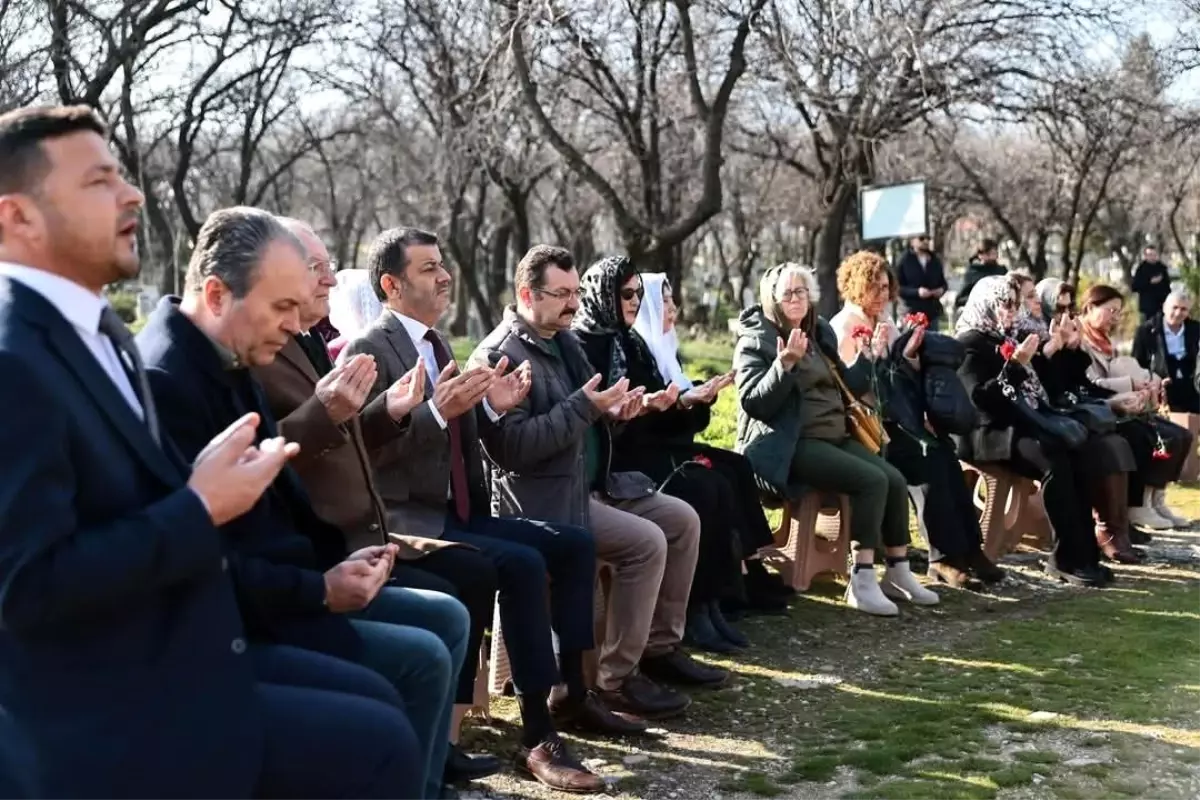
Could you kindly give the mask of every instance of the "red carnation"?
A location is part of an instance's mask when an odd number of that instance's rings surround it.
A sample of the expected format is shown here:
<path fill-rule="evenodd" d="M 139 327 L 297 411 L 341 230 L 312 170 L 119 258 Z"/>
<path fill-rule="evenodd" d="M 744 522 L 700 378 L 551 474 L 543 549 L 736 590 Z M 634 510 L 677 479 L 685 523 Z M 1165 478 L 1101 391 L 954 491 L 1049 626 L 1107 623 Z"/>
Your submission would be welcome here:
<path fill-rule="evenodd" d="M 1011 340 L 1007 340 L 999 347 L 999 352 L 1006 361 L 1011 360 L 1018 346 Z"/>
<path fill-rule="evenodd" d="M 1152 453 L 1152 459 L 1158 461 L 1170 460 L 1171 456 L 1170 453 L 1165 449 L 1155 449 Z"/>
<path fill-rule="evenodd" d="M 873 338 L 874 333 L 873 329 L 865 325 L 858 325 L 853 328 L 851 335 L 855 339 L 860 339 L 860 338 L 869 340 Z"/>
<path fill-rule="evenodd" d="M 914 312 L 909 314 L 904 318 L 904 322 L 909 326 L 927 328 L 929 325 L 928 315 L 923 312 Z"/>
<path fill-rule="evenodd" d="M 706 456 L 701 454 L 694 457 L 692 461 L 707 469 L 712 469 L 712 461 Z"/>

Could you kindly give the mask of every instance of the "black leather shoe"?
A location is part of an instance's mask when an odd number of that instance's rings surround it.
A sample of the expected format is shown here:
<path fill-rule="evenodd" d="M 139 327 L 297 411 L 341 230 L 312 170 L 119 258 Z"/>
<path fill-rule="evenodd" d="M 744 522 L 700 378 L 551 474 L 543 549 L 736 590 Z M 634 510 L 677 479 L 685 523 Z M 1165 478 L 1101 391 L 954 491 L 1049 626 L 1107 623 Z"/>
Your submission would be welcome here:
<path fill-rule="evenodd" d="M 697 662 L 679 648 L 668 653 L 657 656 L 644 657 L 640 665 L 641 671 L 652 680 L 658 683 L 667 683 L 698 687 L 713 688 L 719 687 L 727 682 L 729 675 L 727 671 L 705 666 Z"/>
<path fill-rule="evenodd" d="M 615 737 L 644 734 L 648 726 L 643 722 L 618 715 L 607 707 L 596 692 L 590 690 L 581 698 L 571 697 L 563 686 L 552 690 L 548 703 L 552 719 L 559 730 L 571 729 L 576 732 Z"/>
<path fill-rule="evenodd" d="M 971 554 L 967 559 L 970 570 L 979 580 L 990 584 L 1002 582 L 1006 575 L 1005 570 L 995 564 L 980 550 Z"/>
<path fill-rule="evenodd" d="M 658 685 L 646 676 L 635 671 L 626 678 L 619 690 L 599 692 L 599 697 L 608 708 L 617 713 L 630 715 L 647 720 L 659 720 L 676 716 L 684 712 L 691 702 L 690 698 L 683 694 Z"/>
<path fill-rule="evenodd" d="M 1145 545 L 1150 543 L 1154 540 L 1151 535 L 1143 530 L 1130 526 L 1129 533 L 1129 538 L 1132 544 L 1139 545 Z"/>
<path fill-rule="evenodd" d="M 443 777 L 444 782 L 448 784 L 454 784 L 478 780 L 498 773 L 502 767 L 501 762 L 496 757 L 489 755 L 470 755 L 466 753 L 457 745 L 451 744 L 447 756 Z"/>
<path fill-rule="evenodd" d="M 718 601 L 713 601 L 707 606 L 712 625 L 719 636 L 739 649 L 749 648 L 751 643 L 740 631 L 730 625 L 723 615 Z"/>
<path fill-rule="evenodd" d="M 709 652 L 724 654 L 731 654 L 737 652 L 738 648 L 731 642 L 722 637 L 714 626 L 712 618 L 706 606 L 693 609 L 689 614 L 685 626 L 684 641 L 690 646 Z"/>
<path fill-rule="evenodd" d="M 1060 581 L 1074 585 L 1091 587 L 1103 585 L 1106 581 L 1103 573 L 1099 568 L 1091 567 L 1063 568 L 1047 563 L 1045 570 L 1048 575 L 1055 577 Z"/>

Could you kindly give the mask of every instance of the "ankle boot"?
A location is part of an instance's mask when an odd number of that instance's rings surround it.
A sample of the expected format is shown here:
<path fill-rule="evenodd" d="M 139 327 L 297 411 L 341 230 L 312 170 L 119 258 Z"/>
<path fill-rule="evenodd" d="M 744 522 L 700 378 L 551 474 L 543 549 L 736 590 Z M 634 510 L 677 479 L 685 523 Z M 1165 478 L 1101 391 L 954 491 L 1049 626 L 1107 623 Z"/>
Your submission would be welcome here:
<path fill-rule="evenodd" d="M 848 606 L 877 616 L 897 616 L 899 612 L 897 606 L 884 595 L 877 580 L 873 565 L 867 564 L 860 569 L 857 564 L 852 570 L 845 597 Z"/>
<path fill-rule="evenodd" d="M 684 640 L 686 644 L 712 653 L 729 654 L 736 652 L 737 648 L 730 642 L 724 639 L 715 629 L 706 605 L 698 605 L 689 609 L 688 615 L 686 620 Z"/>
<path fill-rule="evenodd" d="M 735 646 L 742 649 L 750 647 L 750 642 L 745 635 L 731 625 L 722 614 L 719 601 L 714 600 L 709 603 L 708 608 L 709 614 L 713 627 L 718 635 Z"/>
<path fill-rule="evenodd" d="M 1191 520 L 1177 514 L 1167 503 L 1165 489 L 1159 488 L 1153 490 L 1152 501 L 1153 507 L 1159 516 L 1172 523 L 1173 527 L 1177 529 L 1185 529 L 1191 526 Z"/>
<path fill-rule="evenodd" d="M 1154 488 L 1146 487 L 1143 494 L 1141 505 L 1129 508 L 1129 518 L 1130 524 L 1140 528 L 1157 531 L 1162 530 L 1169 530 L 1174 527 L 1172 522 L 1162 517 L 1154 507 Z"/>
<path fill-rule="evenodd" d="M 1119 563 L 1132 564 L 1140 563 L 1141 559 L 1134 550 L 1129 539 L 1129 511 L 1127 493 L 1127 478 L 1122 472 L 1106 476 L 1093 487 L 1093 504 L 1095 520 L 1095 535 L 1099 546 L 1105 558 Z"/>

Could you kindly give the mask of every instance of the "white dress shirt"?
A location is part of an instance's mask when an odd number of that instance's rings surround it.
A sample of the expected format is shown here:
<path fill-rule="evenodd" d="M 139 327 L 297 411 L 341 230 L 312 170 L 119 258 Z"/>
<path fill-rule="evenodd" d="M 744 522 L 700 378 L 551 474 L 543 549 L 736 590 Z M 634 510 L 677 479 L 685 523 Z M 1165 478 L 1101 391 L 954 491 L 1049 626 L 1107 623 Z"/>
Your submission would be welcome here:
<path fill-rule="evenodd" d="M 1186 325 L 1181 323 L 1177 332 L 1171 330 L 1170 326 L 1164 322 L 1163 329 L 1166 349 L 1168 353 L 1177 359 L 1183 359 L 1186 355 L 1186 350 L 1185 335 Z"/>
<path fill-rule="evenodd" d="M 406 316 L 393 309 L 392 314 L 401 322 L 409 336 L 418 354 L 424 362 L 426 371 L 431 385 L 434 384 L 440 372 L 432 343 L 425 338 L 430 328 L 421 322 Z M 430 398 L 427 402 L 432 416 L 442 429 L 446 429 L 447 424 Z M 504 416 L 495 412 L 485 398 L 482 404 L 485 412 L 494 423 Z"/>
<path fill-rule="evenodd" d="M 108 304 L 103 297 L 70 280 L 43 270 L 0 261 L 0 275 L 16 281 L 45 298 L 72 326 L 77 334 L 139 418 L 144 418 L 143 408 L 117 352 L 110 338 L 99 331 L 100 316 Z"/>

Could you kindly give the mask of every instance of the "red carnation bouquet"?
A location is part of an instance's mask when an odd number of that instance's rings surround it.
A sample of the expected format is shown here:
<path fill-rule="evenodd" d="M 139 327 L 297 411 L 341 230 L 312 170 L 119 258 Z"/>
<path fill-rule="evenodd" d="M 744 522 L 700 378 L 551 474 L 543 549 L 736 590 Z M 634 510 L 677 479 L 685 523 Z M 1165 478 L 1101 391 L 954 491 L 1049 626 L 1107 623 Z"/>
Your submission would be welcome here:
<path fill-rule="evenodd" d="M 914 312 L 906 315 L 903 320 L 903 324 L 907 327 L 912 328 L 928 328 L 930 323 L 927 315 L 923 312 Z"/>

